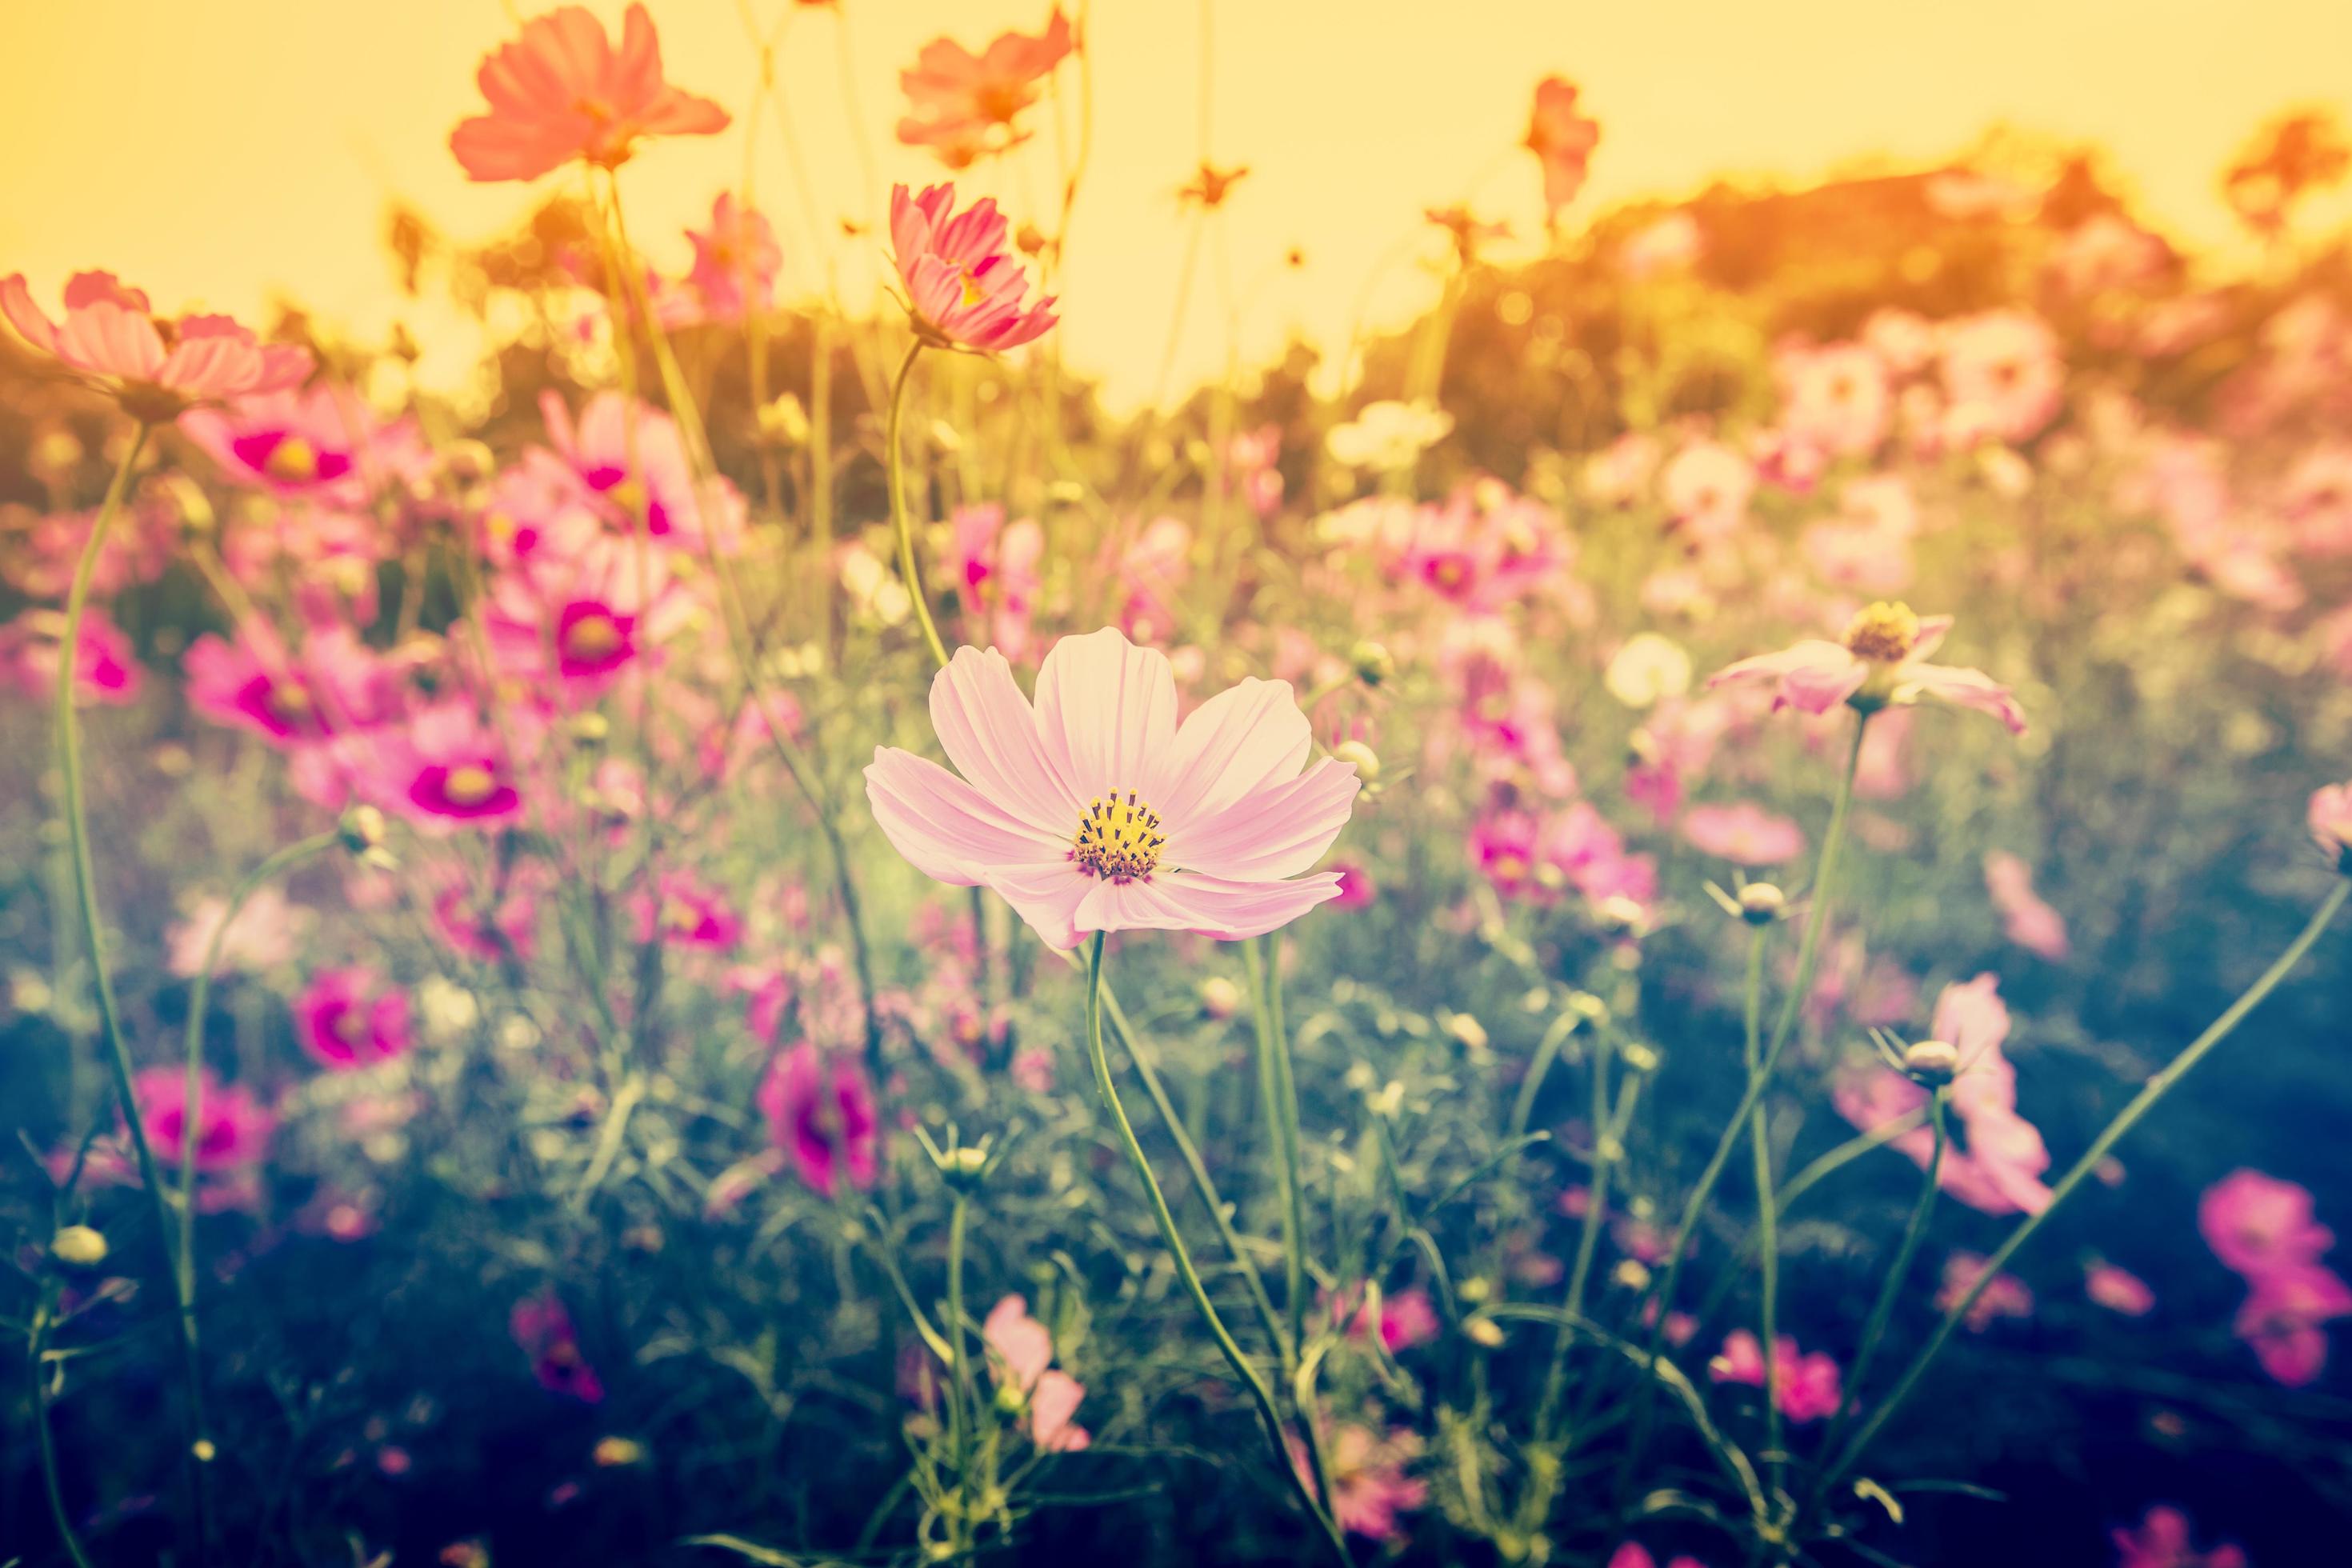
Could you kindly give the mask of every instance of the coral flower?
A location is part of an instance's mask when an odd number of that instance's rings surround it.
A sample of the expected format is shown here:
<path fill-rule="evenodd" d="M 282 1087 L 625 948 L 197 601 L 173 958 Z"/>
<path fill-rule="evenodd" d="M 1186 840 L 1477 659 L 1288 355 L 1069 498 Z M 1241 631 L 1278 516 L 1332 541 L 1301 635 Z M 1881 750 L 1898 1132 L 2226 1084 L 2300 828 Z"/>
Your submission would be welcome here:
<path fill-rule="evenodd" d="M 1545 206 L 1554 215 L 1572 201 L 1585 182 L 1591 154 L 1601 135 L 1597 121 L 1580 113 L 1577 106 L 1579 89 L 1563 78 L 1556 75 L 1544 78 L 1537 86 L 1529 126 L 1523 144 L 1537 155 L 1543 169 Z"/>
<path fill-rule="evenodd" d="M 1056 323 L 1052 295 L 1028 303 L 1029 279 L 1008 248 L 1008 225 L 992 199 L 984 199 L 961 213 L 954 212 L 955 187 L 942 183 L 912 195 L 903 184 L 893 190 L 890 225 L 896 261 L 918 334 L 936 345 L 990 353 L 1031 342 Z"/>
<path fill-rule="evenodd" d="M 1779 652 L 1741 660 L 1716 673 L 1708 687 L 1765 683 L 1776 687 L 1774 708 L 1820 714 L 1843 702 L 1866 710 L 1914 703 L 1923 696 L 1994 715 L 2015 735 L 2027 728 L 2022 711 L 2011 691 L 1979 670 L 1926 663 L 1952 625 L 1950 616 L 1919 617 L 1906 605 L 1880 602 L 1856 614 L 1841 642 L 1808 638 Z"/>
<path fill-rule="evenodd" d="M 252 332 L 225 315 L 190 315 L 170 322 L 155 316 L 145 292 L 122 285 L 108 271 L 74 274 L 64 289 L 65 321 L 54 323 L 34 302 L 22 273 L 0 280 L 0 312 L 29 344 L 118 401 L 135 417 L 152 422 L 170 419 L 196 404 L 291 388 L 310 374 L 313 362 L 308 351 L 295 346 L 260 344 Z"/>
<path fill-rule="evenodd" d="M 1158 928 L 1237 941 L 1274 930 L 1339 893 L 1335 872 L 1301 876 L 1326 852 L 1348 819 L 1360 784 L 1351 764 L 1328 759 L 1307 766 L 1313 734 L 1286 682 L 1250 679 L 1210 700 L 1178 726 L 1174 672 L 1165 654 L 1134 646 L 1115 627 L 1060 639 L 1043 661 L 1034 705 L 1022 695 L 1002 654 L 962 648 L 932 682 L 929 710 L 942 747 L 963 777 L 901 750 L 879 747 L 865 775 L 875 818 L 895 847 L 928 876 L 954 886 L 986 885 L 1003 896 L 1049 945 L 1069 950 L 1088 933 Z"/>
<path fill-rule="evenodd" d="M 813 1041 L 804 1040 L 775 1058 L 757 1093 L 757 1103 L 769 1121 L 772 1141 L 790 1156 L 800 1176 L 812 1189 L 830 1199 L 845 1177 L 856 1189 L 871 1188 L 877 1177 L 880 1138 L 876 1104 L 863 1072 L 847 1058 L 827 1058 Z"/>
<path fill-rule="evenodd" d="M 730 122 L 728 113 L 715 101 L 685 92 L 665 82 L 655 26 L 642 5 L 631 5 L 625 16 L 622 41 L 616 52 L 597 17 L 581 6 L 565 6 L 525 22 L 520 36 L 485 57 L 476 77 L 490 112 L 462 121 L 451 135 L 451 151 L 474 182 L 531 181 L 576 158 L 612 169 L 628 159 L 640 135 L 718 133 Z"/>
<path fill-rule="evenodd" d="M 934 39 L 920 50 L 915 66 L 900 72 L 900 84 L 914 112 L 900 121 L 896 134 L 902 144 L 930 148 L 950 169 L 963 169 L 983 155 L 1003 152 L 1025 138 L 1013 128 L 1016 117 L 1037 101 L 1040 83 L 1072 52 L 1075 43 L 1072 26 L 1057 5 L 1042 35 L 1033 37 L 1011 30 L 999 34 L 980 55 L 946 37 Z"/>
<path fill-rule="evenodd" d="M 404 992 L 387 986 L 382 977 L 369 969 L 356 967 L 320 971 L 292 1006 L 302 1043 L 331 1069 L 344 1070 L 389 1060 L 404 1053 L 412 1044 L 409 1005 Z"/>

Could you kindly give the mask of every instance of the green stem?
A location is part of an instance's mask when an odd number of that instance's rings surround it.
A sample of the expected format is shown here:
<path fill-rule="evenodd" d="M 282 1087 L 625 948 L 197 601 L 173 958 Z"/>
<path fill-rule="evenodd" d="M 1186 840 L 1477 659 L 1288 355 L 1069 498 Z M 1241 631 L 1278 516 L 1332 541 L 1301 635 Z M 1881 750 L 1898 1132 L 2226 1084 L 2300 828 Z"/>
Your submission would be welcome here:
<path fill-rule="evenodd" d="M 907 505 L 901 437 L 906 394 L 913 370 L 925 344 L 919 337 L 911 343 L 894 381 L 886 426 L 885 451 L 889 504 L 898 543 L 901 574 L 928 647 L 939 667 L 945 668 L 950 657 L 933 619 L 918 569 L 912 522 Z"/>
<path fill-rule="evenodd" d="M 1164 1245 L 1168 1247 L 1179 1276 L 1223 1357 L 1251 1394 L 1273 1451 L 1276 1463 L 1297 1480 L 1283 1425 L 1268 1385 L 1232 1336 L 1209 1297 L 1120 1100 L 1108 1068 L 1102 1029 L 1102 985 L 1105 936 L 1097 931 L 1091 944 L 1087 967 L 1086 1029 L 1089 1060 L 1098 1091 L 1111 1118 L 1129 1162 L 1143 1187 Z M 1307 1485 L 1300 1484 L 1299 1492 L 1340 1564 L 1350 1565 L 1343 1534 Z"/>
<path fill-rule="evenodd" d="M 1759 1279 L 1759 1321 L 1764 1369 L 1763 1394 L 1766 1428 L 1765 1459 L 1767 1496 L 1777 1494 L 1784 1466 L 1776 1358 L 1778 1269 L 1777 1214 L 1766 1108 L 1760 1097 L 1749 1110 L 1749 1125 L 1758 1207 Z M 1746 1066 L 1752 1074 L 1759 1064 L 1761 990 L 1765 927 L 1751 928 L 1745 986 Z"/>
<path fill-rule="evenodd" d="M 55 1301 L 55 1288 L 52 1284 L 34 1314 L 29 1339 L 29 1366 L 34 1381 L 35 1419 L 44 1489 L 55 1528 L 75 1568 L 95 1568 L 74 1527 L 64 1496 L 60 1468 L 50 1418 L 51 1411 L 48 1381 L 44 1365 L 47 1333 Z"/>
<path fill-rule="evenodd" d="M 110 1071 L 142 1182 L 154 1210 L 164 1274 L 177 1295 L 178 1277 L 172 1205 L 136 1097 L 131 1067 L 109 966 L 88 829 L 76 691 L 79 634 L 94 571 L 111 524 L 124 500 L 135 462 L 146 442 L 150 426 L 142 420 L 126 446 L 84 546 L 68 592 L 56 689 L 58 762 L 84 948 L 90 963 Z M 190 1437 L 185 1453 L 198 1561 L 204 1558 L 208 1532 L 204 1467 L 211 1447 L 205 1426 L 201 1381 L 195 1374 L 195 1349 L 185 1315 L 174 1314 L 174 1330 L 180 1343 L 189 1404 Z"/>
<path fill-rule="evenodd" d="M 2144 1085 L 2056 1184 L 2048 1205 L 2023 1219 L 1987 1262 L 1975 1284 L 1949 1307 L 1927 1342 L 1914 1357 L 1888 1396 L 1827 1468 L 1816 1489 L 1825 1492 L 1854 1464 L 1909 1394 L 1974 1304 L 2003 1268 L 2158 1100 L 2271 994 L 2308 952 L 2352 896 L 2352 876 L 2339 880 L 2299 935 L 2278 958 L 2214 1023 Z"/>
<path fill-rule="evenodd" d="M 977 1415 L 967 1344 L 963 1282 L 969 1206 L 969 1197 L 959 1190 L 952 1204 L 949 1231 L 947 1332 L 951 1352 L 952 1389 L 950 1401 L 957 1460 L 959 1505 L 953 1532 L 961 1546 L 971 1522 L 972 1439 Z"/>
<path fill-rule="evenodd" d="M 1281 1194 L 1290 1346 L 1304 1346 L 1307 1299 L 1306 1228 L 1297 1100 L 1282 1008 L 1274 939 L 1269 936 L 1263 945 L 1247 940 L 1242 944 L 1255 1005 L 1260 1084 L 1269 1129 L 1274 1140 Z"/>
<path fill-rule="evenodd" d="M 1549 1442 L 1565 1389 L 1567 1363 L 1575 1335 L 1567 1320 L 1580 1318 L 1606 1208 L 1612 1173 L 1622 1149 L 1622 1118 L 1629 1118 L 1641 1075 L 1629 1074 L 1619 1092 L 1620 1117 L 1609 1110 L 1609 1069 L 1613 1055 L 1614 1037 L 1605 1028 L 1594 1031 L 1591 1069 L 1591 1122 L 1595 1142 L 1577 1252 L 1569 1275 L 1564 1320 L 1557 1330 L 1553 1352 L 1535 1427 L 1539 1442 Z"/>

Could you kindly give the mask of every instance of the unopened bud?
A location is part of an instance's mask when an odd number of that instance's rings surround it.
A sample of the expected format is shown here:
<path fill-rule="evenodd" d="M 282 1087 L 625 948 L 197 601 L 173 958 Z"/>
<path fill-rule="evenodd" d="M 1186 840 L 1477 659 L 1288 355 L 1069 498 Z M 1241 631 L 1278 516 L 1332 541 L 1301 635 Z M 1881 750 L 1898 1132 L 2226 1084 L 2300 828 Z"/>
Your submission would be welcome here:
<path fill-rule="evenodd" d="M 1396 672 L 1393 657 L 1382 643 L 1366 638 L 1356 643 L 1350 650 L 1349 660 L 1358 679 L 1367 686 L 1377 687 L 1392 679 Z"/>
<path fill-rule="evenodd" d="M 1202 1009 L 1211 1018 L 1222 1021 L 1232 1018 L 1240 1011 L 1244 1000 L 1241 987 L 1229 978 L 1223 976 L 1211 976 L 1202 982 L 1199 992 Z"/>
<path fill-rule="evenodd" d="M 386 821 L 382 810 L 373 805 L 362 804 L 350 807 L 339 821 L 337 831 L 343 847 L 353 855 L 364 857 L 382 848 L 386 830 Z"/>
<path fill-rule="evenodd" d="M 1651 1273 L 1647 1267 L 1637 1259 L 1627 1258 L 1617 1264 L 1612 1276 L 1614 1282 L 1627 1290 L 1638 1292 L 1647 1289 L 1651 1279 Z"/>
<path fill-rule="evenodd" d="M 583 745 L 597 745 L 604 742 L 610 735 L 610 721 L 603 714 L 593 711 L 581 711 L 567 721 L 566 727 L 572 738 Z"/>
<path fill-rule="evenodd" d="M 1906 1072 L 1922 1083 L 1932 1086 L 1949 1083 L 1958 1069 L 1958 1055 L 1956 1045 L 1935 1038 L 1914 1042 L 1905 1051 L 1903 1060 Z"/>
<path fill-rule="evenodd" d="M 1359 780 L 1368 785 L 1377 782 L 1381 770 L 1380 759 L 1370 747 L 1360 741 L 1349 740 L 1332 748 L 1332 756 L 1337 760 L 1353 764 Z"/>
<path fill-rule="evenodd" d="M 1601 900 L 1595 908 L 1596 917 L 1604 927 L 1629 933 L 1639 933 L 1646 924 L 1647 911 L 1640 901 L 1623 894 L 1612 894 Z"/>
<path fill-rule="evenodd" d="M 1623 1064 L 1631 1072 L 1645 1075 L 1656 1071 L 1660 1064 L 1660 1058 L 1654 1048 L 1643 1043 L 1631 1042 L 1622 1047 L 1619 1054 Z"/>
<path fill-rule="evenodd" d="M 592 1452 L 592 1462 L 599 1468 L 623 1468 L 637 1466 L 646 1458 L 646 1449 L 640 1442 L 624 1436 L 609 1436 L 599 1440 Z"/>
<path fill-rule="evenodd" d="M 59 1228 L 53 1237 L 50 1250 L 58 1262 L 68 1267 L 79 1268 L 94 1268 L 108 1257 L 109 1244 L 101 1232 L 88 1226 L 75 1225 Z"/>
<path fill-rule="evenodd" d="M 1476 1344 L 1488 1349 L 1499 1348 L 1504 1342 L 1505 1335 L 1501 1326 L 1489 1317 L 1476 1316 L 1465 1321 L 1462 1326 L 1464 1335 Z"/>
<path fill-rule="evenodd" d="M 1742 918 L 1752 924 L 1769 924 L 1780 916 L 1785 906 L 1785 895 L 1777 885 L 1767 882 L 1748 883 L 1739 889 L 1738 900 Z"/>

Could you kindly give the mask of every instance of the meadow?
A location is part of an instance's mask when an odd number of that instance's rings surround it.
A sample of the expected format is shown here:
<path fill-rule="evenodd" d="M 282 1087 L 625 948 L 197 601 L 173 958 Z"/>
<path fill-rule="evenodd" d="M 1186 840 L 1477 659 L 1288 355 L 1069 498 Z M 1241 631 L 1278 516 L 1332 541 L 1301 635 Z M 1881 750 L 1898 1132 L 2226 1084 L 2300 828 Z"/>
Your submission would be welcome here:
<path fill-rule="evenodd" d="M 936 180 L 876 193 L 887 298 L 785 297 L 776 231 L 749 190 L 718 190 L 686 243 L 631 228 L 634 154 L 662 139 L 738 135 L 746 109 L 667 79 L 648 11 L 562 8 L 483 39 L 478 111 L 441 132 L 469 179 L 516 185 L 530 216 L 488 245 L 394 214 L 389 282 L 473 319 L 496 347 L 462 398 L 424 385 L 416 349 L 287 305 L 266 323 L 158 310 L 171 279 L 0 278 L 0 1564 L 1260 1563 L 2232 1568 L 2324 1562 L 2352 1515 L 2352 1390 L 2330 1339 L 2352 1307 L 2329 1226 L 2352 1222 L 2352 250 L 2297 219 L 2352 160 L 2330 116 L 2283 110 L 2217 175 L 2254 245 L 2209 257 L 2145 224 L 2095 152 L 1995 138 L 1938 164 L 1598 208 L 1579 196 L 1608 139 L 1572 83 L 1498 61 L 1548 221 L 1514 234 L 1466 204 L 1425 215 L 1432 309 L 1126 411 L 1060 361 L 1055 281 L 1089 191 L 1086 15 L 929 46 L 906 66 L 897 141 L 935 156 Z M 1249 171 L 1202 163 L 1179 198 L 1196 240 Z M 1018 160 L 1025 198 L 973 195 Z"/>

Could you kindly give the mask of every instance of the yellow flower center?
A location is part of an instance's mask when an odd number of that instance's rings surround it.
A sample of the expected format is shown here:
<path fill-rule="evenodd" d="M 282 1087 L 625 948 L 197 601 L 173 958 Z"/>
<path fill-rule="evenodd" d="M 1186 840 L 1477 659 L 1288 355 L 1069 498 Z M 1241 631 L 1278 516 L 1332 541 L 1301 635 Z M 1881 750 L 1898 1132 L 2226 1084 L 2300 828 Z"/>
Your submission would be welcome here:
<path fill-rule="evenodd" d="M 1156 868 L 1166 840 L 1160 816 L 1131 790 L 1097 798 L 1091 803 L 1076 833 L 1072 858 L 1089 874 L 1121 883 L 1147 877 Z"/>
<path fill-rule="evenodd" d="M 318 471 L 318 456 L 311 445 L 300 437 L 289 435 L 282 438 L 271 449 L 264 465 L 269 476 L 283 482 L 304 483 L 315 479 Z"/>
<path fill-rule="evenodd" d="M 443 792 L 446 799 L 461 806 L 476 806 L 487 802 L 495 793 L 498 787 L 496 777 L 488 769 L 474 764 L 461 764 L 449 770 L 444 782 Z"/>
<path fill-rule="evenodd" d="M 961 269 L 962 283 L 961 303 L 963 308 L 969 309 L 978 304 L 983 297 L 974 271 L 968 268 Z"/>
<path fill-rule="evenodd" d="M 1843 640 L 1847 649 L 1861 658 L 1876 662 L 1898 663 L 1910 654 L 1920 635 L 1920 619 L 1905 603 L 1875 602 L 1853 616 Z"/>
<path fill-rule="evenodd" d="M 564 651 L 568 658 L 580 663 L 596 663 L 611 658 L 621 647 L 622 637 L 617 623 L 610 614 L 596 612 L 579 616 L 565 630 L 563 638 Z"/>

